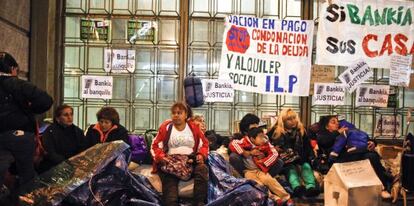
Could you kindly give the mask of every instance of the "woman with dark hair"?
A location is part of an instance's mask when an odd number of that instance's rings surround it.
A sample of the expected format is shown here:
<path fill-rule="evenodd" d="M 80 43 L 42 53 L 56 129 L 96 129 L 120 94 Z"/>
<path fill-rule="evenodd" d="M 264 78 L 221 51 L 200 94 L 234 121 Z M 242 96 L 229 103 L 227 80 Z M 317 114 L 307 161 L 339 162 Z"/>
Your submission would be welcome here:
<path fill-rule="evenodd" d="M 52 124 L 47 128 L 42 137 L 42 143 L 46 153 L 40 167 L 40 170 L 44 171 L 77 154 L 84 150 L 86 147 L 86 141 L 83 130 L 77 126 L 73 124 L 73 108 L 70 106 L 65 104 L 57 107 L 54 113 L 54 120 Z"/>
<path fill-rule="evenodd" d="M 380 161 L 380 157 L 376 151 L 375 153 L 375 143 L 369 139 L 367 145 L 367 150 L 360 150 L 357 152 L 348 152 L 345 150 L 339 153 L 339 155 L 336 160 L 336 162 L 348 162 L 368 159 L 370 162 L 375 172 L 381 181 L 384 187 L 384 191 L 380 194 L 384 198 L 390 198 L 390 194 L 386 190 L 388 186 L 392 183 L 392 177 L 387 173 L 385 169 L 382 165 Z M 334 115 L 330 115 L 322 117 L 319 122 L 319 131 L 316 136 L 317 146 L 317 151 L 318 155 L 324 155 L 329 157 L 332 154 L 333 148 L 338 137 L 347 133 L 348 129 L 347 127 L 341 127 L 338 120 L 338 116 Z"/>
<path fill-rule="evenodd" d="M 99 143 L 110 142 L 118 140 L 123 140 L 125 143 L 130 144 L 128 138 L 128 132 L 125 127 L 119 124 L 120 120 L 118 112 L 112 107 L 102 107 L 97 113 L 97 117 L 98 123 L 90 126 L 87 131 L 86 135 L 87 143 L 88 147 L 91 147 Z"/>
<path fill-rule="evenodd" d="M 179 102 L 172 105 L 171 110 L 171 119 L 163 122 L 159 128 L 158 132 L 152 143 L 151 150 L 154 159 L 153 172 L 158 172 L 162 183 L 162 199 L 163 205 L 170 206 L 178 205 L 178 184 L 180 179 L 177 176 L 162 170 L 161 167 L 168 163 L 177 164 L 173 157 L 180 156 L 188 157 L 195 156 L 195 159 L 188 161 L 188 163 L 192 162 L 193 166 L 192 177 L 194 177 L 194 190 L 193 205 L 205 205 L 207 197 L 208 169 L 205 163 L 208 155 L 208 147 L 209 143 L 200 128 L 191 119 L 192 114 L 190 108 L 184 103 Z"/>

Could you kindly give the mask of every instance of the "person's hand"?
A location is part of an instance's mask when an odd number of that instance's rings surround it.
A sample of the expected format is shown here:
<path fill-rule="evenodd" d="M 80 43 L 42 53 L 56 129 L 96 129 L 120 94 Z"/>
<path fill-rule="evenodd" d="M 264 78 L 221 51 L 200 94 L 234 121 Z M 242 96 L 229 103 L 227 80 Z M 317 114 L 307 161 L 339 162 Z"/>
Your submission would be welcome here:
<path fill-rule="evenodd" d="M 249 153 L 253 156 L 256 156 L 263 155 L 263 153 L 256 149 L 254 149 Z"/>
<path fill-rule="evenodd" d="M 196 156 L 196 160 L 197 164 L 203 164 L 204 162 L 204 158 L 201 154 L 197 154 Z"/>
<path fill-rule="evenodd" d="M 252 153 L 246 150 L 244 150 L 242 154 L 244 158 L 248 158 L 251 154 Z"/>
<path fill-rule="evenodd" d="M 342 127 L 337 131 L 341 134 L 344 134 L 347 130 L 348 132 L 348 128 L 346 127 Z"/>
<path fill-rule="evenodd" d="M 256 156 L 258 159 L 263 159 L 265 157 L 264 153 L 260 152 L 260 154 Z"/>
<path fill-rule="evenodd" d="M 313 152 L 316 158 L 318 155 L 319 146 L 316 144 L 314 148 L 312 148 L 312 149 Z"/>
<path fill-rule="evenodd" d="M 274 146 L 274 147 L 279 154 L 282 150 L 279 146 Z"/>
<path fill-rule="evenodd" d="M 374 151 L 375 149 L 375 143 L 372 141 L 368 141 L 367 149 L 370 151 Z"/>
<path fill-rule="evenodd" d="M 257 163 L 260 164 L 264 164 L 264 159 L 260 159 L 256 160 Z"/>
<path fill-rule="evenodd" d="M 161 164 L 164 164 L 168 162 L 168 160 L 167 156 L 164 156 L 160 161 Z"/>

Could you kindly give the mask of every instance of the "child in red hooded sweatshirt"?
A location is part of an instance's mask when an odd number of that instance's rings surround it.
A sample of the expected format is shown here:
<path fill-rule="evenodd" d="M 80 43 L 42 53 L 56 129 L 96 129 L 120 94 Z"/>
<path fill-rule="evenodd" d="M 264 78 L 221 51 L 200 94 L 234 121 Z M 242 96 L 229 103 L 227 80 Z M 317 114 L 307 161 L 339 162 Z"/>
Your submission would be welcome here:
<path fill-rule="evenodd" d="M 293 202 L 290 198 L 290 196 L 275 178 L 274 178 L 268 173 L 269 169 L 276 161 L 278 157 L 278 154 L 276 150 L 268 141 L 264 134 L 263 130 L 260 128 L 253 128 L 248 131 L 248 135 L 239 140 L 234 140 L 230 143 L 229 147 L 231 151 L 239 154 L 243 155 L 243 159 L 246 169 L 244 173 L 245 178 L 253 180 L 262 185 L 265 185 L 270 191 L 269 197 L 277 203 L 277 205 L 293 205 Z"/>

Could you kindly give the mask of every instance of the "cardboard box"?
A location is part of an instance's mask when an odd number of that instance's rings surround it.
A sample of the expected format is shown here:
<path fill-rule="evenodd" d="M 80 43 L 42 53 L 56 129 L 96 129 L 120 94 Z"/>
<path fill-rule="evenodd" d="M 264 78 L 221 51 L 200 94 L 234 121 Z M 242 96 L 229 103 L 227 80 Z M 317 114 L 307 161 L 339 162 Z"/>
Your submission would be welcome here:
<path fill-rule="evenodd" d="M 378 206 L 382 205 L 381 190 L 382 192 L 382 184 L 372 167 L 369 160 L 358 161 L 345 163 L 335 163 L 329 171 L 324 180 L 324 196 L 325 206 L 361 206 L 374 205 Z"/>

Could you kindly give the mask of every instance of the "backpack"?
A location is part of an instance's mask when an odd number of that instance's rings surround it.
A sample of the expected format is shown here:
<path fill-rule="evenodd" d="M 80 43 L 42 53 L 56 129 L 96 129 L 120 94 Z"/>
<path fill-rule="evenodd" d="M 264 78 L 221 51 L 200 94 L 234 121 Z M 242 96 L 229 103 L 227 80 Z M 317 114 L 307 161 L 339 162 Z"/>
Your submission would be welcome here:
<path fill-rule="evenodd" d="M 186 103 L 191 107 L 198 107 L 203 105 L 204 103 L 203 87 L 202 86 L 201 79 L 197 77 L 193 76 L 188 76 L 184 79 L 184 83 L 185 95 Z"/>
<path fill-rule="evenodd" d="M 131 145 L 131 161 L 141 164 L 144 162 L 148 154 L 148 148 L 145 139 L 146 138 L 142 135 L 130 134 L 129 136 L 128 134 L 129 141 Z"/>

